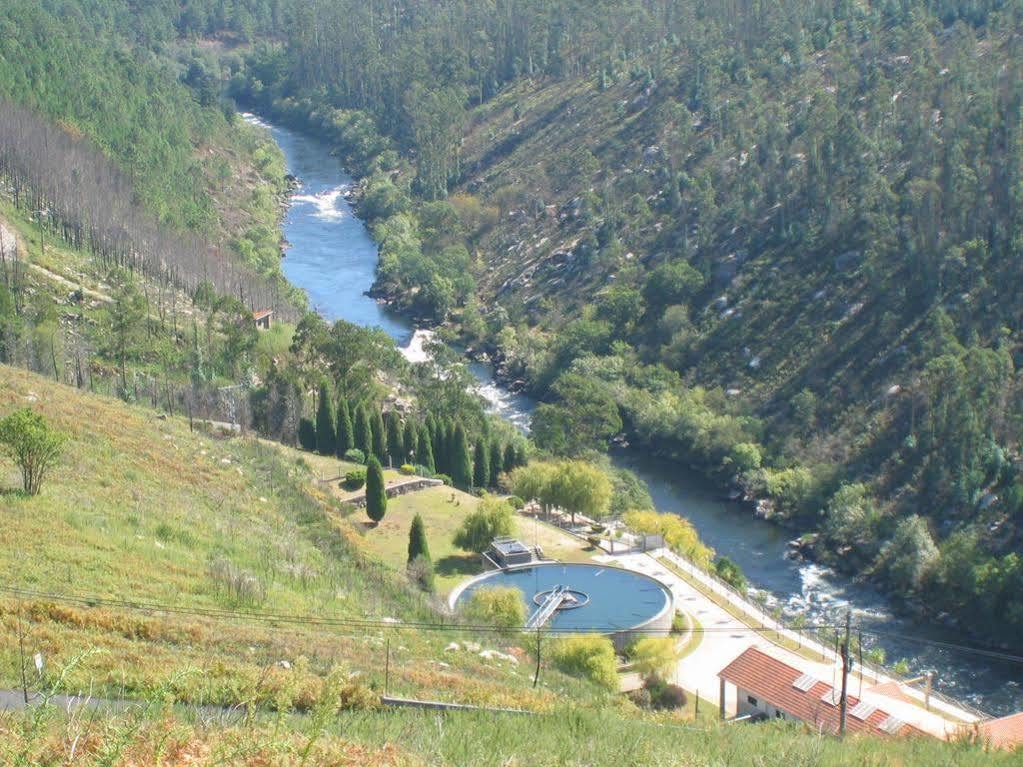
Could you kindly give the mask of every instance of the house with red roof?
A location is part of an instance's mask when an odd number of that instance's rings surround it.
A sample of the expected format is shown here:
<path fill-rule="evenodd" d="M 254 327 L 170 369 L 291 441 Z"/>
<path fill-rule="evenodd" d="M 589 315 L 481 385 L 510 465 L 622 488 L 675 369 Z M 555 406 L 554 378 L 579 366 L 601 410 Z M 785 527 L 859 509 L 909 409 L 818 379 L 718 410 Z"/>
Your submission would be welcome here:
<path fill-rule="evenodd" d="M 726 685 L 730 684 L 736 687 L 737 717 L 766 718 L 803 722 L 822 733 L 837 734 L 840 728 L 840 690 L 754 647 L 750 647 L 719 672 L 722 717 L 724 717 Z M 885 736 L 913 736 L 930 734 L 879 706 L 879 701 L 862 699 L 847 694 L 846 732 Z"/>

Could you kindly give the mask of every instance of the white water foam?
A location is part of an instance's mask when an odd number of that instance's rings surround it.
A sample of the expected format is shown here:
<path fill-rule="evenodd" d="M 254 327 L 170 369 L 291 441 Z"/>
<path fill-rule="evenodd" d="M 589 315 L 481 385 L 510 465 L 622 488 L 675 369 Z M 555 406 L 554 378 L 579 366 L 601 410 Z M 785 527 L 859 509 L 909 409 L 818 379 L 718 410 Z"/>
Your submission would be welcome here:
<path fill-rule="evenodd" d="M 315 217 L 325 221 L 335 221 L 343 219 L 349 213 L 344 209 L 338 206 L 338 201 L 349 185 L 342 185 L 324 191 L 318 194 L 304 194 L 300 192 L 292 195 L 291 200 L 292 205 L 301 204 L 312 204 L 316 209 Z"/>

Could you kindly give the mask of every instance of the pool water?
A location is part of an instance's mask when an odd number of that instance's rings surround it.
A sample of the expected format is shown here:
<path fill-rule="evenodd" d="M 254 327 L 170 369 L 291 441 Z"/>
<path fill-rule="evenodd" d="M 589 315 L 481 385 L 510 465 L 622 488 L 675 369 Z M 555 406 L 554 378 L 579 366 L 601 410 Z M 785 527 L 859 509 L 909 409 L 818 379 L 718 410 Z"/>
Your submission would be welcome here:
<path fill-rule="evenodd" d="M 667 588 L 649 576 L 619 568 L 599 565 L 549 563 L 489 573 L 469 583 L 455 599 L 456 607 L 465 603 L 477 589 L 513 586 L 522 592 L 528 618 L 537 608 L 536 595 L 548 592 L 560 585 L 566 586 L 576 595 L 581 594 L 588 598 L 555 613 L 544 627 L 551 630 L 604 633 L 627 630 L 644 625 L 661 614 L 670 605 L 671 597 Z"/>

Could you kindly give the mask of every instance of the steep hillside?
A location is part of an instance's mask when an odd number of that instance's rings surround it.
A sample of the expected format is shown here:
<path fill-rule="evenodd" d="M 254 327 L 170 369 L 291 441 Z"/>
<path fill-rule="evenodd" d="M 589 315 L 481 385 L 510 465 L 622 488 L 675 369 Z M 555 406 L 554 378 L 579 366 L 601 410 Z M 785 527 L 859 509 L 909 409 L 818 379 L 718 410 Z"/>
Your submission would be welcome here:
<path fill-rule="evenodd" d="M 897 592 L 1012 640 L 1019 636 L 1023 494 L 1018 443 L 1023 413 L 1020 379 L 1020 207 L 1023 173 L 1018 4 L 785 2 L 768 7 L 617 1 L 594 8 L 556 1 L 471 11 L 454 1 L 437 0 L 420 9 L 405 6 L 374 26 L 376 7 L 299 14 L 282 47 L 258 48 L 232 86 L 238 95 L 329 138 L 365 177 L 360 207 L 381 244 L 378 291 L 409 310 L 448 324 L 469 344 L 497 358 L 506 377 L 546 400 L 533 421 L 537 443 L 554 452 L 601 450 L 623 428 L 632 444 L 696 466 L 802 532 L 816 555 L 875 577 Z M 387 54 L 336 58 L 337 50 L 363 50 L 368 43 Z"/>
<path fill-rule="evenodd" d="M 0 465 L 0 552 L 6 588 L 24 589 L 24 593 L 1 592 L 0 686 L 20 687 L 22 653 L 41 653 L 46 665 L 45 687 L 63 665 L 95 649 L 64 678 L 64 689 L 109 696 L 139 696 L 163 684 L 182 701 L 277 706 L 278 696 L 292 697 L 301 708 L 314 704 L 320 679 L 339 662 L 377 688 L 383 686 L 385 636 L 391 636 L 390 692 L 430 698 L 547 708 L 558 698 L 551 688 L 572 690 L 579 684 L 552 671 L 547 684 L 533 691 L 530 672 L 508 662 L 494 663 L 471 653 L 444 653 L 444 648 L 458 633 L 402 630 L 401 624 L 442 620 L 426 599 L 399 574 L 365 555 L 329 493 L 319 490 L 307 463 L 296 452 L 248 439 L 221 439 L 190 431 L 187 422 L 66 387 L 10 367 L 0 366 L 0 413 L 30 406 L 71 437 L 62 461 L 38 497 L 22 496 L 17 471 L 6 459 Z M 501 647 L 500 640 L 483 636 L 485 646 Z M 389 632 L 382 621 L 398 621 Z"/>

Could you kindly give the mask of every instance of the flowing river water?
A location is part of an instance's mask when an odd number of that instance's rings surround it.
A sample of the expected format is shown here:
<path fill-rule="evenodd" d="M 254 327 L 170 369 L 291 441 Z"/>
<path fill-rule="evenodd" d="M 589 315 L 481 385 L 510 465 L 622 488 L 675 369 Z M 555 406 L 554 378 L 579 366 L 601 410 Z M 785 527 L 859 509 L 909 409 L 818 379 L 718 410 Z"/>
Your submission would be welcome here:
<path fill-rule="evenodd" d="M 1004 714 L 1023 708 L 1023 667 L 953 650 L 934 643 L 970 643 L 962 634 L 894 615 L 884 597 L 870 587 L 821 566 L 786 558 L 787 542 L 792 534 L 775 525 L 755 519 L 747 509 L 722 499 L 720 491 L 686 468 L 623 449 L 612 456 L 619 465 L 632 469 L 646 482 L 658 510 L 683 515 L 695 525 L 702 539 L 719 553 L 733 559 L 770 604 L 781 608 L 788 616 L 803 615 L 808 620 L 839 620 L 849 608 L 854 624 L 886 636 L 864 637 L 864 644 L 882 646 L 889 661 L 906 658 L 915 673 L 935 672 L 935 687 L 991 713 Z M 345 196 L 354 183 L 325 145 L 312 137 L 245 115 L 246 120 L 264 126 L 284 152 L 288 171 L 299 180 L 282 227 L 288 247 L 282 266 L 287 279 L 307 292 L 311 305 L 329 321 L 341 319 L 360 325 L 382 327 L 411 358 L 427 358 L 421 347 L 428 334 L 366 295 L 373 282 L 377 259 L 377 247 Z M 496 383 L 487 365 L 466 360 L 469 368 L 479 382 L 478 391 L 493 411 L 526 429 L 534 403 L 526 396 L 511 393 Z"/>

